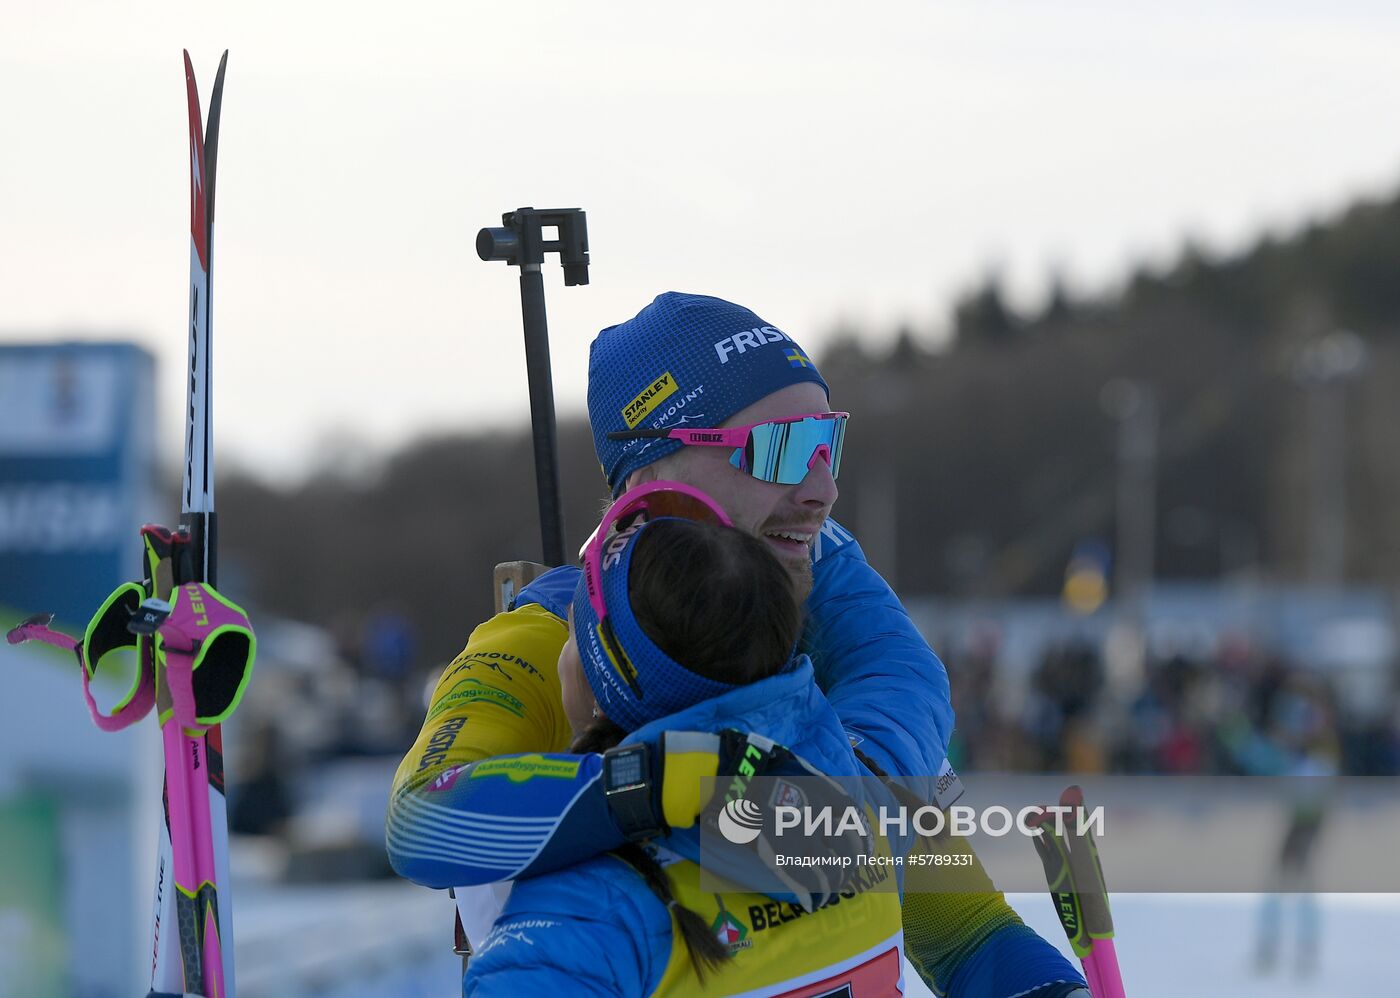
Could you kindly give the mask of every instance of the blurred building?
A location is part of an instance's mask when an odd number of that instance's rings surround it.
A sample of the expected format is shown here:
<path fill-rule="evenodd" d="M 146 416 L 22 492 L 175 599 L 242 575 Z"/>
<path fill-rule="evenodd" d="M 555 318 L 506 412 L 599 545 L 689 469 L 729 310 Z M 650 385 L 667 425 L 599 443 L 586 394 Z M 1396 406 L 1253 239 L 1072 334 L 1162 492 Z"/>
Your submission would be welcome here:
<path fill-rule="evenodd" d="M 104 735 L 89 721 L 73 656 L 34 645 L 4 646 L 0 685 L 0 992 L 29 995 L 118 996 L 146 990 L 140 968 L 148 951 L 161 764 L 155 724 Z M 80 635 L 90 615 L 117 584 L 140 573 L 138 528 L 151 510 L 153 479 L 153 357 L 134 345 L 121 343 L 0 345 L 0 622 L 6 630 L 30 614 L 53 611 L 62 630 Z"/>

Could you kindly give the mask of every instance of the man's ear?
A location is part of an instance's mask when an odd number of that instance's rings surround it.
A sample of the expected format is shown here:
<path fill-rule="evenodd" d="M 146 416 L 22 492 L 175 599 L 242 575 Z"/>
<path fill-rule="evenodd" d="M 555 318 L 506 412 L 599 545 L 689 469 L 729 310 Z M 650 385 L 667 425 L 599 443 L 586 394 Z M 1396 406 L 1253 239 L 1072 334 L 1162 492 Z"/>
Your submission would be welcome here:
<path fill-rule="evenodd" d="M 624 491 L 629 490 L 644 483 L 658 480 L 657 467 L 662 462 L 654 462 L 638 469 L 631 474 L 626 481 Z"/>

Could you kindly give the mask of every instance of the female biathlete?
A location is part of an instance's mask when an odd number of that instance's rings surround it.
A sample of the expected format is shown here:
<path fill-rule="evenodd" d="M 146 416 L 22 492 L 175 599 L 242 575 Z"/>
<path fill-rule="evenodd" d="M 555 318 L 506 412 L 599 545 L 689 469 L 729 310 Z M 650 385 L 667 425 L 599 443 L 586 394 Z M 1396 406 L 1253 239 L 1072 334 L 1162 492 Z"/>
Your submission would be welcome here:
<path fill-rule="evenodd" d="M 817 687 L 809 658 L 794 653 L 801 617 L 787 574 L 759 540 L 731 527 L 639 515 L 619 530 L 600 532 L 585 556 L 585 571 L 573 599 L 568 640 L 558 662 L 563 704 L 575 737 L 574 752 L 606 752 L 604 781 L 610 794 L 634 792 L 644 768 L 636 756 L 661 731 L 686 731 L 691 744 L 742 726 L 751 744 L 780 741 L 823 772 L 852 778 L 865 773 L 838 718 Z M 843 889 L 813 911 L 759 893 L 706 891 L 692 850 L 673 851 L 664 837 L 647 849 L 637 843 L 556 873 L 520 880 L 465 975 L 465 993 L 470 996 L 735 994 L 885 996 L 902 991 L 901 911 L 894 863 L 862 863 Z M 891 798 L 853 778 L 844 784 L 860 804 L 890 803 Z M 890 857 L 888 845 L 877 838 L 876 857 Z M 909 842 L 892 843 L 900 856 Z"/>

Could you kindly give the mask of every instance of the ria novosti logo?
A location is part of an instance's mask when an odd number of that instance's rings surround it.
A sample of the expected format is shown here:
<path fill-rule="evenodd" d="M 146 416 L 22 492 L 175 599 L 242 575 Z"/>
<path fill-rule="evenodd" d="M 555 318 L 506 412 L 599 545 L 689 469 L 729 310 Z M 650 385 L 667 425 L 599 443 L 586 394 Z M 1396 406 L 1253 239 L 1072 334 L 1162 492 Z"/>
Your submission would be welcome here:
<path fill-rule="evenodd" d="M 742 797 L 728 801 L 718 814 L 717 823 L 720 830 L 726 839 L 735 844 L 744 845 L 752 842 L 762 833 L 762 810 L 758 805 Z"/>
<path fill-rule="evenodd" d="M 1050 825 L 1059 837 L 1067 834 L 1072 819 L 1076 835 L 1094 834 L 1101 839 L 1107 831 L 1103 805 L 1090 809 L 1081 805 L 1027 806 L 1014 813 L 1002 804 L 979 808 L 957 804 L 945 809 L 928 804 L 911 811 L 905 807 L 878 806 L 869 817 L 853 804 L 844 808 L 799 806 L 775 804 L 773 835 L 779 839 L 790 833 L 799 836 L 837 837 L 855 832 L 866 835 L 877 829 L 881 837 L 917 835 L 931 837 L 946 833 L 956 837 L 970 837 L 979 833 L 1001 838 L 1014 830 L 1031 839 L 1043 835 L 1042 825 Z M 717 814 L 717 827 L 729 842 L 741 845 L 750 844 L 763 833 L 763 808 L 744 797 L 729 800 Z"/>

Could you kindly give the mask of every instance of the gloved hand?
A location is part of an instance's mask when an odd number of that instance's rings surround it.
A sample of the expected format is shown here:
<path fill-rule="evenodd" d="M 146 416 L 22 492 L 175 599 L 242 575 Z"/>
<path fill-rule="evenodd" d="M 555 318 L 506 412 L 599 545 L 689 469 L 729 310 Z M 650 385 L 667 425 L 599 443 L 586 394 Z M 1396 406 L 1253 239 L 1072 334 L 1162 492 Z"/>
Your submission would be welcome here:
<path fill-rule="evenodd" d="M 874 779 L 834 778 L 820 772 L 785 747 L 759 735 L 730 729 L 719 732 L 664 732 L 660 740 L 657 810 L 672 834 L 667 846 L 701 864 L 704 873 L 722 877 L 737 888 L 759 891 L 813 910 L 849 886 L 857 875 L 869 875 L 871 867 L 856 857 L 868 858 L 877 848 L 866 821 L 860 828 L 842 827 L 839 819 L 851 806 L 864 817 L 864 805 L 882 803 L 868 796 L 882 791 Z M 777 835 L 775 807 L 781 804 L 809 808 L 816 812 L 829 807 L 834 817 L 831 835 Z M 777 865 L 777 855 L 806 857 L 808 862 Z"/>

